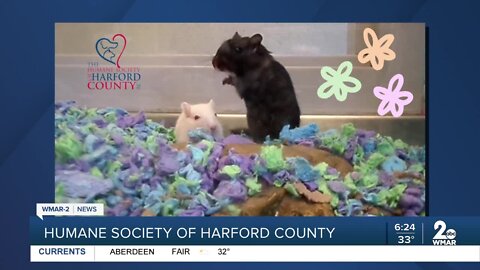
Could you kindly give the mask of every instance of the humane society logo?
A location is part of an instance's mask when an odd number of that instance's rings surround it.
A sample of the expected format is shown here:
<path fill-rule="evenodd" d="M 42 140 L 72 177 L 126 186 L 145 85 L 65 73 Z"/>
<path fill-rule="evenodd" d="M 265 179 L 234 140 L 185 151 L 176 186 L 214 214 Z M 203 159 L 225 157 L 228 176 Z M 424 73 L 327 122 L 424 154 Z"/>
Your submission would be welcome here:
<path fill-rule="evenodd" d="M 129 67 L 121 65 L 121 60 L 127 45 L 127 39 L 125 35 L 121 34 L 115 34 L 111 39 L 106 37 L 99 38 L 95 43 L 95 50 L 101 60 L 102 65 L 97 61 L 89 61 L 87 68 L 87 88 L 91 90 L 131 90 L 140 89 L 140 83 L 141 75 L 139 67 Z"/>
<path fill-rule="evenodd" d="M 119 62 L 127 43 L 126 38 L 123 34 L 117 34 L 113 36 L 112 41 L 107 38 L 100 38 L 96 43 L 96 51 L 99 56 L 106 61 L 112 64 L 116 65 L 117 68 L 120 68 Z M 119 48 L 119 43 L 114 41 L 119 36 L 123 41 L 123 47 Z M 116 49 L 120 49 L 119 53 Z"/>

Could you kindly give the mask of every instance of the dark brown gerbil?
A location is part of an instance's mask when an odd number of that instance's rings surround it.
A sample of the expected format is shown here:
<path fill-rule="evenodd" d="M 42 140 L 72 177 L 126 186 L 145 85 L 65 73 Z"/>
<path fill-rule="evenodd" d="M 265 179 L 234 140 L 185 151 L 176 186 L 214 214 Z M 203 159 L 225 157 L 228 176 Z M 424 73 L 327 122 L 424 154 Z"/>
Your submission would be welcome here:
<path fill-rule="evenodd" d="M 261 43 L 263 38 L 260 34 L 256 34 L 251 37 L 241 37 L 237 32 L 233 37 L 222 43 L 212 61 L 213 66 L 218 70 L 231 74 L 223 80 L 223 84 L 233 85 L 241 99 L 245 102 L 247 113 L 248 132 L 255 142 L 262 143 L 268 135 L 273 139 L 278 138 L 281 129 L 286 125 L 290 125 L 290 128 L 297 128 L 300 124 L 300 116 L 301 112 L 297 100 L 292 81 L 287 71 L 284 66 L 275 60 L 271 54 Z"/>

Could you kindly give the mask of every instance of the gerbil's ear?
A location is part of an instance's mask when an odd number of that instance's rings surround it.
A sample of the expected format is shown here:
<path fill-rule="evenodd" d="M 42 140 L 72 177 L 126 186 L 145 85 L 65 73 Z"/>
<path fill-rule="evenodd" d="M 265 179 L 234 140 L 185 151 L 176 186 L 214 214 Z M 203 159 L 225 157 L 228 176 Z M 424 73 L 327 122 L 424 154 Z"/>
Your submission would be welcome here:
<path fill-rule="evenodd" d="M 210 99 L 209 104 L 212 108 L 215 108 L 215 103 L 213 99 Z"/>
<path fill-rule="evenodd" d="M 239 32 L 235 32 L 234 36 L 231 38 L 236 39 L 241 38 L 241 36 L 237 33 Z"/>
<path fill-rule="evenodd" d="M 252 44 L 256 46 L 260 45 L 263 39 L 262 35 L 260 34 L 257 34 L 253 35 L 250 39 Z"/>
<path fill-rule="evenodd" d="M 181 105 L 182 112 L 186 114 L 185 115 L 188 117 L 191 117 L 192 115 L 191 110 L 191 106 L 190 104 L 186 102 L 182 102 Z"/>

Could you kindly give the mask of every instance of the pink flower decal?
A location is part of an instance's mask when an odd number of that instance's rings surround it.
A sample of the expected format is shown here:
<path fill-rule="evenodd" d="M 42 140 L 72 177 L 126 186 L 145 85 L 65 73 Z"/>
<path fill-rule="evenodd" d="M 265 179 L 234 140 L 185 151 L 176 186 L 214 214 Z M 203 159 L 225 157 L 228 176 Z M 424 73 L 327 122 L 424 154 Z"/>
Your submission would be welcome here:
<path fill-rule="evenodd" d="M 375 87 L 373 91 L 375 96 L 381 100 L 377 111 L 379 115 L 384 116 L 390 111 L 394 117 L 400 117 L 403 113 L 404 107 L 412 102 L 414 97 L 412 93 L 408 91 L 401 91 L 404 83 L 404 78 L 402 74 L 397 74 L 391 78 L 389 82 L 388 89 L 380 86 Z"/>
<path fill-rule="evenodd" d="M 363 64 L 370 62 L 373 68 L 378 71 L 382 69 L 385 61 L 390 61 L 395 59 L 396 55 L 394 51 L 390 49 L 390 47 L 394 40 L 394 34 L 387 34 L 379 39 L 374 31 L 370 28 L 366 28 L 363 33 L 364 41 L 367 47 L 358 53 L 358 61 Z"/>

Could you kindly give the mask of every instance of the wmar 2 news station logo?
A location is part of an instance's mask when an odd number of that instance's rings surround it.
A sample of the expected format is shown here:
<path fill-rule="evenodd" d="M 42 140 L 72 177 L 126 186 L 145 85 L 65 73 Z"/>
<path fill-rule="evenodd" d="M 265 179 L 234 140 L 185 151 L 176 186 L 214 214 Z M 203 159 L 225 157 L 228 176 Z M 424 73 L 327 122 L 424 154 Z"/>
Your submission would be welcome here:
<path fill-rule="evenodd" d="M 439 220 L 435 222 L 434 226 L 434 230 L 437 232 L 432 239 L 433 245 L 456 245 L 456 232 L 455 230 L 451 228 L 447 228 L 447 226 L 445 222 L 441 220 Z"/>
<path fill-rule="evenodd" d="M 87 88 L 90 90 L 113 91 L 132 90 L 139 89 L 141 76 L 139 67 L 130 67 L 124 66 L 121 62 L 123 56 L 127 45 L 127 37 L 123 34 L 115 34 L 112 38 L 103 37 L 98 39 L 95 44 L 95 49 L 98 56 L 101 61 L 89 61 L 87 68 Z"/>

